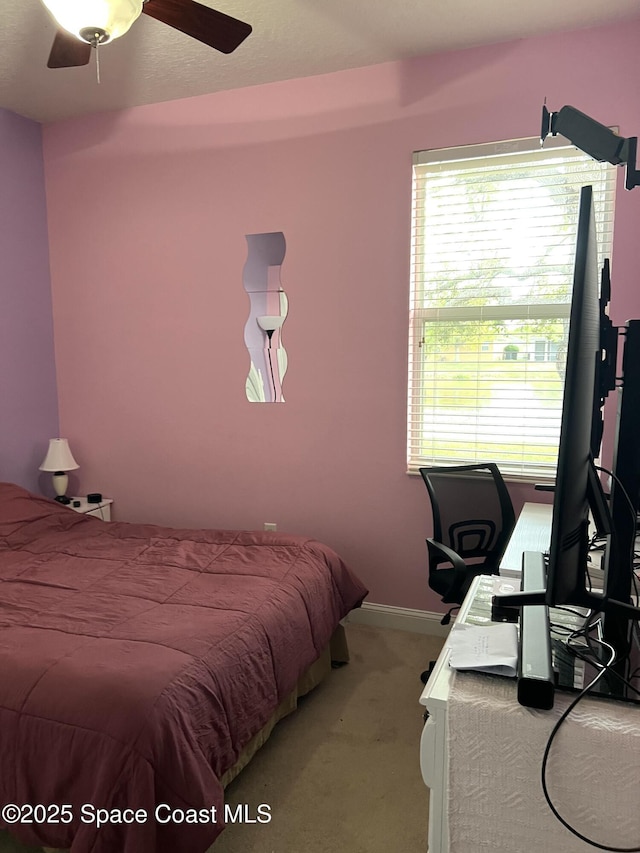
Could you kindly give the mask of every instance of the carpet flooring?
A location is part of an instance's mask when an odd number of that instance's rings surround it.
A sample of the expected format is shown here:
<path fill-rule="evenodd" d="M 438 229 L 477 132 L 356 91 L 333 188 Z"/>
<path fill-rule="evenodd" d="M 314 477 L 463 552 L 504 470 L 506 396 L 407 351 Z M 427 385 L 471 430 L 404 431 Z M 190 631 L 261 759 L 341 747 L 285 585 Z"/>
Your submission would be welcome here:
<path fill-rule="evenodd" d="M 263 748 L 227 790 L 227 801 L 232 804 L 246 804 L 254 811 L 261 802 L 270 806 L 271 821 L 267 824 L 236 824 L 228 826 L 208 853 L 422 853 L 427 853 L 428 791 L 421 778 L 419 766 L 419 742 L 424 719 L 418 701 L 422 688 L 419 675 L 438 654 L 444 641 L 440 638 L 349 623 L 346 629 L 352 660 L 301 701 L 297 712 L 280 722 Z"/>

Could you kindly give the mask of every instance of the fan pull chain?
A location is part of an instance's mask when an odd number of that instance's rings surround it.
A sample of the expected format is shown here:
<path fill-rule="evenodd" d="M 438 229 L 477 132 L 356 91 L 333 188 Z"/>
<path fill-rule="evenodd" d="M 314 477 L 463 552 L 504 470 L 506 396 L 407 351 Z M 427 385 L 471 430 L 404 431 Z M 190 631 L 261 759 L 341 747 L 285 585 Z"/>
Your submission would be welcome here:
<path fill-rule="evenodd" d="M 96 73 L 97 83 L 100 84 L 100 72 L 99 49 L 99 42 L 96 42 L 95 46 L 96 58 Z"/>

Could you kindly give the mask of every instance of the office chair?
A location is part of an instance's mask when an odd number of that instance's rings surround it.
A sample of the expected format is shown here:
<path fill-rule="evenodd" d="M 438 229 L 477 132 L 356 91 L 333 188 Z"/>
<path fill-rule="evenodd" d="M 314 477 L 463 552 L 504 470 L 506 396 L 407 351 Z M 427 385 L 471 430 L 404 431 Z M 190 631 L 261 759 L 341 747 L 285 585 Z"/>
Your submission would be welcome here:
<path fill-rule="evenodd" d="M 475 576 L 482 574 L 497 574 L 502 556 L 515 525 L 515 515 L 510 495 L 496 463 L 485 463 L 442 467 L 424 467 L 419 469 L 430 496 L 433 514 L 433 537 L 427 539 L 429 580 L 430 587 L 440 595 L 443 603 L 453 605 L 441 620 L 441 625 L 449 624 L 453 612 L 459 608 Z M 436 662 L 431 660 L 428 669 L 421 673 L 421 680 L 425 685 Z"/>
<path fill-rule="evenodd" d="M 429 586 L 440 595 L 443 603 L 454 605 L 441 622 L 446 625 L 450 620 L 452 611 L 461 605 L 474 577 L 480 574 L 497 574 L 502 556 L 515 524 L 515 515 L 510 495 L 496 463 L 485 463 L 442 467 L 422 467 L 420 471 L 430 496 L 433 513 L 433 537 L 427 539 L 429 579 Z"/>

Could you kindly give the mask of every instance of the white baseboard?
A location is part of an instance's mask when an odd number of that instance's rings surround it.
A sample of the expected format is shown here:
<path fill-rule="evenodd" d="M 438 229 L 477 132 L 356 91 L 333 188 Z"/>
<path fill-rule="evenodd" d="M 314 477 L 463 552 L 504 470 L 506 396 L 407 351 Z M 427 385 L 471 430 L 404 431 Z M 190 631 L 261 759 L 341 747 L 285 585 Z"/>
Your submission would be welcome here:
<path fill-rule="evenodd" d="M 344 621 L 359 624 L 364 624 L 437 636 L 446 637 L 450 629 L 450 625 L 442 626 L 441 621 L 443 614 L 432 612 L 364 602 L 361 607 L 351 611 Z"/>

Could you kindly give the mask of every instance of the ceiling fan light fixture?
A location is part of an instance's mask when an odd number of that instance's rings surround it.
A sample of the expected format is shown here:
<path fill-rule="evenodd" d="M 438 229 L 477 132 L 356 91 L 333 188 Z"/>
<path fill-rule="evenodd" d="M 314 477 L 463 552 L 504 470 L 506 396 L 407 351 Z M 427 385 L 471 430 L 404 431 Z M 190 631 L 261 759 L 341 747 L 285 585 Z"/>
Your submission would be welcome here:
<path fill-rule="evenodd" d="M 41 0 L 60 26 L 81 40 L 91 43 L 95 40 L 101 43 L 113 40 L 125 34 L 142 12 L 143 0 Z"/>

